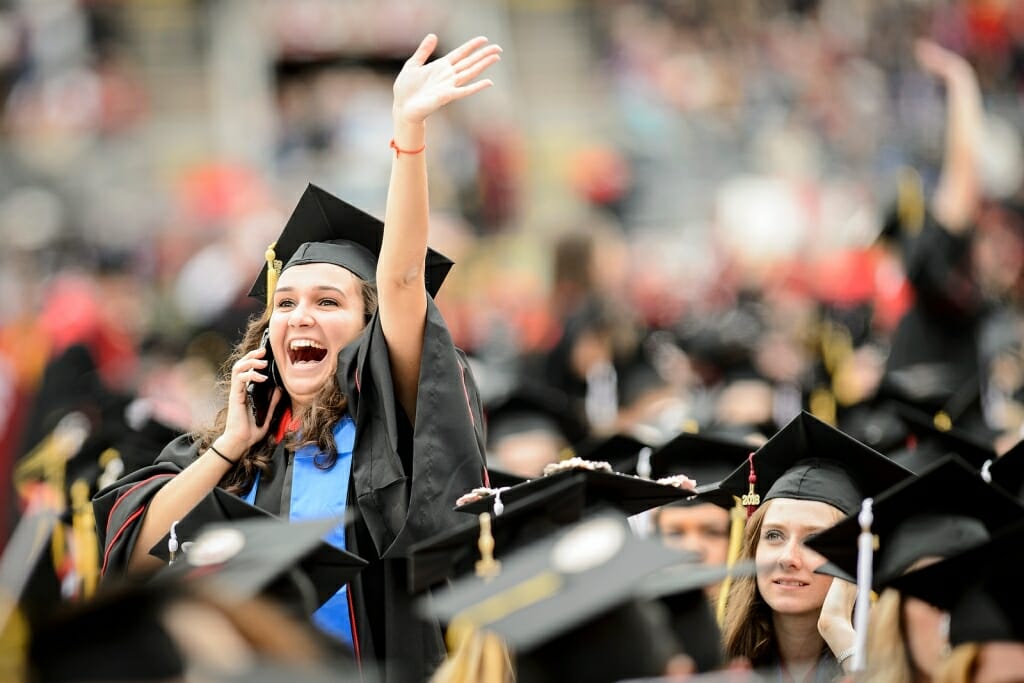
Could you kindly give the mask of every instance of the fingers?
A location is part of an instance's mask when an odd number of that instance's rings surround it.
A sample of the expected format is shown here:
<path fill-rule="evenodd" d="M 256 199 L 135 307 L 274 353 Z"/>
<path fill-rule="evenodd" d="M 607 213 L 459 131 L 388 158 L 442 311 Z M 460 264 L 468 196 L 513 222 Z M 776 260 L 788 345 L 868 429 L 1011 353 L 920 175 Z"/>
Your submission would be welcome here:
<path fill-rule="evenodd" d="M 424 37 L 420 44 L 408 61 L 419 65 L 423 65 L 436 48 L 438 41 L 438 37 L 432 33 Z"/>
<path fill-rule="evenodd" d="M 444 58 L 453 66 L 471 54 L 479 48 L 487 43 L 488 39 L 483 36 L 479 36 L 467 41 L 447 54 Z M 435 38 L 435 45 L 436 43 L 436 35 Z"/>
<path fill-rule="evenodd" d="M 496 54 L 492 54 L 477 61 L 470 66 L 457 72 L 456 85 L 461 85 L 469 82 L 476 78 L 486 69 L 500 60 L 500 55 Z"/>

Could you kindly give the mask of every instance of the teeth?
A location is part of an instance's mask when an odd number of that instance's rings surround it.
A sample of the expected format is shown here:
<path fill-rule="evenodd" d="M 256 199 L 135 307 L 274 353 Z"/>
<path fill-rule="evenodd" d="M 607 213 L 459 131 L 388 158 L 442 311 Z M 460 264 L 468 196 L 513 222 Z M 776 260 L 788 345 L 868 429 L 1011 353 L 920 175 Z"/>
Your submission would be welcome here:
<path fill-rule="evenodd" d="M 804 586 L 808 584 L 800 581 L 792 580 L 777 580 L 774 582 L 781 585 L 790 586 Z"/>
<path fill-rule="evenodd" d="M 306 339 L 301 339 L 297 340 L 293 340 L 290 344 L 290 349 L 308 348 L 321 349 L 325 349 L 325 347 L 315 341 Z"/>

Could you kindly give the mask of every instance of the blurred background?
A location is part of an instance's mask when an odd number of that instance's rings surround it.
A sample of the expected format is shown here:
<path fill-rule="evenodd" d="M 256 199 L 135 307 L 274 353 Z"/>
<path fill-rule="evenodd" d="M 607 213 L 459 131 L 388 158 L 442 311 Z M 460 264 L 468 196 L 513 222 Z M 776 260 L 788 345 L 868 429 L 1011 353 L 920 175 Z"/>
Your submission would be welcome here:
<path fill-rule="evenodd" d="M 590 434 L 625 432 L 661 444 L 686 425 L 756 425 L 765 436 L 804 406 L 836 422 L 843 407 L 870 400 L 882 383 L 892 335 L 913 297 L 904 262 L 880 237 L 897 204 L 900 181 L 912 167 L 926 196 L 935 189 L 944 153 L 947 109 L 943 84 L 917 64 L 913 40 L 924 36 L 965 57 L 977 73 L 987 117 L 977 152 L 983 197 L 976 229 L 996 235 L 990 254 L 1008 274 L 996 294 L 1000 323 L 979 334 L 982 418 L 994 443 L 1015 443 L 1022 420 L 1018 284 L 1024 248 L 1021 202 L 1024 59 L 1024 1 L 998 0 L 24 0 L 0 3 L 0 414 L 2 477 L 51 430 L 71 403 L 98 387 L 131 401 L 114 403 L 133 429 L 152 418 L 176 432 L 201 426 L 212 417 L 216 373 L 245 321 L 260 305 L 244 296 L 293 205 L 309 181 L 376 215 L 382 215 L 391 159 L 390 86 L 400 67 L 427 31 L 439 34 L 443 51 L 482 33 L 505 48 L 490 91 L 445 109 L 428 123 L 428 146 L 433 217 L 431 244 L 458 263 L 438 299 L 458 345 L 471 353 L 485 402 L 506 396 L 532 377 L 567 397 Z M 76 345 L 88 349 L 89 390 L 66 382 L 48 396 L 42 390 L 48 365 Z M 951 379 L 933 408 L 946 405 L 961 386 Z M 94 414 L 106 414 L 104 401 L 88 400 Z"/>

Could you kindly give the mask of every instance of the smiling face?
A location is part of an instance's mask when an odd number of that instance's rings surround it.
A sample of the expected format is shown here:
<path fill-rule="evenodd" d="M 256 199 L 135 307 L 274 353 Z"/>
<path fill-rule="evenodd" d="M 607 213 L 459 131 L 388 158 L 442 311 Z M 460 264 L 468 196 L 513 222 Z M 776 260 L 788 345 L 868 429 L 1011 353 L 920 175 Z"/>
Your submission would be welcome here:
<path fill-rule="evenodd" d="M 280 275 L 273 301 L 273 310 L 269 321 L 270 339 L 280 377 L 295 407 L 309 404 L 335 371 L 338 351 L 356 338 L 365 326 L 365 306 L 362 292 L 363 282 L 349 271 L 339 266 L 325 263 L 316 263 L 290 267 Z"/>
<path fill-rule="evenodd" d="M 765 514 L 755 554 L 756 564 L 765 568 L 757 573 L 757 588 L 764 600 L 772 610 L 779 614 L 800 615 L 819 611 L 832 582 L 831 577 L 813 573 L 826 561 L 823 557 L 802 545 L 804 539 L 831 526 L 843 516 L 839 510 L 823 502 L 778 498 L 770 501 L 771 505 Z"/>

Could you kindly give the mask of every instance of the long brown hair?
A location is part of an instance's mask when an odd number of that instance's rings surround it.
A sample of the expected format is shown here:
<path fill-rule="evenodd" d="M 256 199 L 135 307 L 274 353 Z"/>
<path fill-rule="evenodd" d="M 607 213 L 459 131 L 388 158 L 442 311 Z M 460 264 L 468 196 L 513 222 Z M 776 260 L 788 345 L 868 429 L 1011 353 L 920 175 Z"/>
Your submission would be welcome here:
<path fill-rule="evenodd" d="M 347 400 L 334 374 L 324 384 L 311 403 L 296 412 L 293 416 L 302 426 L 301 433 L 289 433 L 283 442 L 286 448 L 293 450 L 308 444 L 315 444 L 324 457 L 317 460 L 317 466 L 326 470 L 332 466 L 336 458 L 333 428 L 339 418 L 347 410 Z M 259 472 L 262 477 L 269 477 L 273 454 L 277 446 L 276 436 L 282 416 L 292 404 L 282 385 L 284 395 L 270 419 L 270 427 L 265 438 L 251 447 L 221 481 L 219 485 L 230 493 L 243 494 L 250 490 Z M 264 331 L 268 327 L 272 310 L 268 307 L 264 314 L 251 318 L 241 339 L 222 366 L 217 386 L 223 405 L 211 425 L 194 433 L 202 451 L 224 432 L 227 416 L 227 402 L 230 390 L 232 366 L 243 356 L 258 347 Z M 377 309 L 378 299 L 375 283 L 361 280 L 366 323 L 372 318 Z"/>
<path fill-rule="evenodd" d="M 723 626 L 723 644 L 729 658 L 746 657 L 755 668 L 768 663 L 776 650 L 776 646 L 770 608 L 761 596 L 756 584 L 756 576 L 734 577 L 728 593 Z M 754 561 L 764 518 L 771 501 L 765 501 L 747 521 L 739 561 Z"/>

